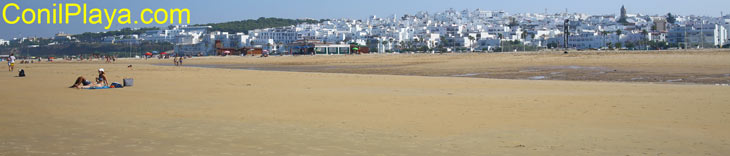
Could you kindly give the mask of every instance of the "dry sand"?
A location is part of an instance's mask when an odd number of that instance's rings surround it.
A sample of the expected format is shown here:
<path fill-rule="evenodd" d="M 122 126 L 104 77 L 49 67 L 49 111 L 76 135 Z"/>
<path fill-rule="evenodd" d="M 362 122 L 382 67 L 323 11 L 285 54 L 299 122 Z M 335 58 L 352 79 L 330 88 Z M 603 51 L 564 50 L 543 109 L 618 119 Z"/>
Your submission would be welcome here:
<path fill-rule="evenodd" d="M 545 81 L 382 75 L 286 72 L 163 66 L 150 65 L 168 61 L 119 60 L 115 65 L 98 62 L 65 62 L 19 65 L 30 76 L 23 78 L 12 77 L 18 73 L 0 72 L 0 109 L 0 155 L 623 155 L 730 155 L 730 87 L 713 85 L 575 81 Z M 387 62 L 391 64 L 415 64 L 432 61 L 440 64 L 422 63 L 418 66 L 400 66 L 397 71 L 413 69 L 414 73 L 425 72 L 421 68 L 439 66 L 438 71 L 449 69 L 463 70 L 473 62 L 488 62 L 501 61 L 505 64 L 519 64 L 525 61 L 531 66 L 544 65 L 581 65 L 593 62 L 598 65 L 636 69 L 669 65 L 662 72 L 729 73 L 728 54 L 715 52 L 694 54 L 682 53 L 665 57 L 647 54 L 572 54 L 582 59 L 569 59 L 552 54 L 436 55 L 390 55 L 247 58 L 196 58 L 185 61 L 191 64 L 305 64 L 342 59 L 339 64 L 353 65 L 359 62 Z M 120 89 L 96 90 L 80 90 L 67 88 L 77 76 L 93 77 L 100 66 L 106 69 L 110 80 L 119 81 L 124 77 L 133 77 L 137 86 Z M 500 63 L 487 63 L 498 69 Z M 639 59 L 653 62 L 636 63 Z M 134 64 L 133 69 L 128 69 L 127 64 Z"/>

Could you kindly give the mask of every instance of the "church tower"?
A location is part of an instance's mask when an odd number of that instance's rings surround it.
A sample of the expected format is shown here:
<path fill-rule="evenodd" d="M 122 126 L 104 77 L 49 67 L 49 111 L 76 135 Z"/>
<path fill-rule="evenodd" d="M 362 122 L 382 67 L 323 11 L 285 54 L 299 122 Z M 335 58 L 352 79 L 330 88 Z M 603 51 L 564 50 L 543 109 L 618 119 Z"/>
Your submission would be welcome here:
<path fill-rule="evenodd" d="M 620 16 L 617 22 L 623 24 L 628 24 L 627 17 L 627 12 L 624 6 L 622 5 L 620 12 Z"/>

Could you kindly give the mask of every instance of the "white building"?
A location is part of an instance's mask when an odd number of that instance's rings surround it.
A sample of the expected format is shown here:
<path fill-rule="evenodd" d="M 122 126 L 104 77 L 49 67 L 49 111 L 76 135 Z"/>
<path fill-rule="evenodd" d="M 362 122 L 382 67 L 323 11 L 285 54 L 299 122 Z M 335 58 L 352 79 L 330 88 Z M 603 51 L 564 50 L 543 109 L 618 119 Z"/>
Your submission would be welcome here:
<path fill-rule="evenodd" d="M 70 41 L 74 39 L 72 35 L 71 34 L 67 34 L 63 32 L 58 32 L 60 33 L 55 34 L 53 39 L 56 41 Z"/>
<path fill-rule="evenodd" d="M 475 49 L 482 50 L 493 51 L 494 48 L 499 47 L 500 47 L 501 41 L 502 40 L 496 39 L 481 39 L 477 41 L 477 48 Z"/>
<path fill-rule="evenodd" d="M 728 40 L 727 37 L 728 30 L 724 26 L 717 24 L 699 24 L 701 25 L 685 26 L 676 27 L 670 30 L 668 34 L 667 39 L 670 44 L 675 44 L 680 45 L 684 47 L 691 48 L 710 48 L 716 46 L 720 46 L 725 45 Z"/>
<path fill-rule="evenodd" d="M 609 44 L 614 45 L 617 43 L 621 43 L 618 35 L 614 34 L 610 34 L 606 35 L 593 31 L 581 31 L 580 34 L 568 36 L 568 45 L 567 43 L 568 48 L 583 49 L 596 49 L 607 48 Z M 564 39 L 562 35 L 557 37 L 551 38 L 546 42 L 550 43 L 557 44 L 557 47 L 564 47 Z"/>
<path fill-rule="evenodd" d="M 10 41 L 2 39 L 0 39 L 0 46 L 5 45 L 9 45 L 10 43 Z"/>
<path fill-rule="evenodd" d="M 723 25 L 726 30 L 726 40 L 725 45 L 730 44 L 730 15 L 727 15 L 723 17 L 722 18 Z"/>
<path fill-rule="evenodd" d="M 102 38 L 102 43 L 121 44 L 140 44 L 142 40 L 142 39 L 139 38 L 139 35 L 119 35 L 115 36 L 109 36 Z"/>

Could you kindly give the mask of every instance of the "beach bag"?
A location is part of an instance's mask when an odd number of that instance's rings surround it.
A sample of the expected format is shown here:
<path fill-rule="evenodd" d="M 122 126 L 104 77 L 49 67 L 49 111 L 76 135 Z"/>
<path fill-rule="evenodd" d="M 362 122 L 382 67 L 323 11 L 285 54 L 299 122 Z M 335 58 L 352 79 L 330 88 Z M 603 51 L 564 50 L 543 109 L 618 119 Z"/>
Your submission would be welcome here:
<path fill-rule="evenodd" d="M 26 75 L 25 76 L 25 72 L 22 68 L 19 72 L 19 75 L 17 76 L 21 77 L 25 77 Z"/>
<path fill-rule="evenodd" d="M 123 88 L 122 84 L 120 84 L 116 82 L 115 82 L 111 84 L 110 87 L 111 88 Z"/>
<path fill-rule="evenodd" d="M 123 86 L 127 87 L 129 86 L 133 86 L 134 84 L 134 79 L 130 78 L 124 78 L 123 81 Z"/>

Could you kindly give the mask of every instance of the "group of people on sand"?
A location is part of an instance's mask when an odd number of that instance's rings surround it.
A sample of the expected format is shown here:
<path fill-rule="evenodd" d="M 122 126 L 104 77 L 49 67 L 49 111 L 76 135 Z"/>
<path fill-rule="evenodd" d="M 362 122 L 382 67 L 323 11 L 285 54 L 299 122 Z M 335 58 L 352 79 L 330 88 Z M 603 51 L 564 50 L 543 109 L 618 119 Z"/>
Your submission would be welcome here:
<path fill-rule="evenodd" d="M 105 60 L 106 58 L 106 63 L 112 63 L 116 61 L 116 57 L 112 56 L 104 56 Z"/>
<path fill-rule="evenodd" d="M 78 77 L 72 86 L 69 87 L 71 88 L 87 89 L 92 88 L 99 88 L 104 87 L 108 85 L 107 77 L 105 76 L 105 72 L 103 68 L 100 68 L 98 71 L 99 75 L 98 76 L 94 81 L 95 82 L 90 81 L 82 76 Z"/>
<path fill-rule="evenodd" d="M 179 57 L 177 56 L 174 57 L 174 62 L 175 66 L 182 66 L 183 64 L 184 57 L 182 56 Z"/>

